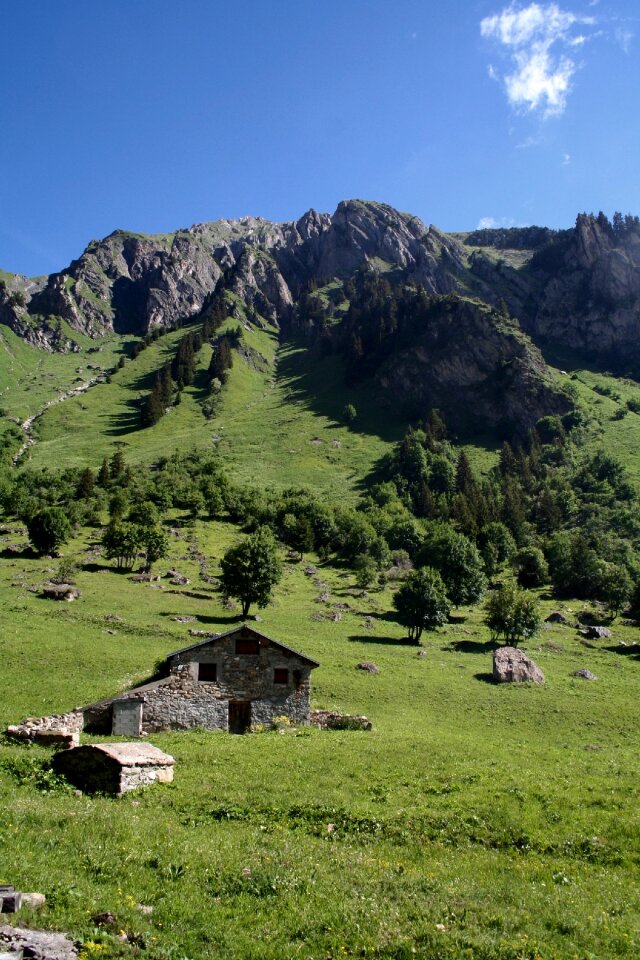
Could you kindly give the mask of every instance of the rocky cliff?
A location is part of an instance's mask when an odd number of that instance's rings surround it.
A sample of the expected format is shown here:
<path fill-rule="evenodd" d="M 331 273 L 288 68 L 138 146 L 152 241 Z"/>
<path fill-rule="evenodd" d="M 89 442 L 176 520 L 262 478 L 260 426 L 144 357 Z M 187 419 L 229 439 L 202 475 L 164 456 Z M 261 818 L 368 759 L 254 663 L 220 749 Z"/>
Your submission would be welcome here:
<path fill-rule="evenodd" d="M 543 228 L 475 232 L 468 239 L 481 247 L 471 255 L 462 243 L 413 217 L 380 203 L 351 200 L 340 203 L 332 216 L 311 210 L 298 220 L 278 224 L 254 217 L 200 224 L 167 235 L 148 236 L 119 231 L 100 241 L 94 241 L 68 268 L 39 282 L 15 276 L 0 283 L 0 321 L 34 344 L 56 349 L 70 347 L 60 332 L 61 319 L 73 329 L 96 339 L 110 332 L 145 334 L 155 328 L 169 328 L 198 314 L 214 290 L 222 283 L 257 315 L 276 326 L 291 316 L 300 290 L 311 281 L 321 283 L 330 278 L 348 279 L 365 262 L 396 280 L 422 286 L 428 294 L 469 293 L 494 306 L 505 297 L 512 314 L 539 344 L 579 349 L 610 364 L 640 366 L 640 226 L 636 218 L 620 218 L 611 225 L 604 216 L 579 215 L 574 230 L 550 231 Z M 513 265 L 502 253 L 511 244 L 519 250 L 530 243 L 530 260 Z M 499 258 L 483 252 L 493 243 Z"/>
<path fill-rule="evenodd" d="M 617 229 L 604 218 L 580 215 L 574 231 L 534 257 L 531 265 L 532 273 L 542 279 L 542 289 L 526 325 L 531 334 L 542 343 L 557 344 L 584 352 L 619 369 L 640 373 L 640 228 L 629 217 L 626 227 L 623 222 Z"/>
<path fill-rule="evenodd" d="M 48 277 L 42 284 L 20 284 L 26 303 L 15 311 L 0 303 L 0 320 L 37 345 L 53 344 L 49 332 L 57 319 L 65 320 L 72 329 L 95 338 L 112 332 L 145 334 L 156 327 L 171 327 L 197 314 L 220 281 L 255 311 L 276 325 L 290 314 L 299 286 L 309 280 L 348 276 L 366 260 L 397 270 L 432 293 L 445 293 L 464 287 L 466 253 L 461 245 L 415 218 L 382 204 L 348 200 L 340 204 L 333 216 L 310 211 L 297 221 L 278 224 L 250 217 L 235 221 L 224 220 L 201 224 L 168 235 L 146 236 L 117 231 L 101 241 L 94 241 L 66 270 Z"/>
<path fill-rule="evenodd" d="M 552 231 L 536 228 L 478 232 L 468 235 L 466 242 L 481 247 L 470 256 L 470 268 L 476 279 L 484 284 L 484 299 L 491 303 L 491 296 L 502 296 L 523 327 L 543 349 L 573 351 L 581 358 L 636 376 L 640 375 L 640 222 L 637 217 L 615 215 L 612 223 L 601 213 L 597 216 L 580 214 L 572 230 Z M 505 249 L 522 250 L 522 243 L 529 243 L 529 260 L 514 263 L 504 256 Z"/>
<path fill-rule="evenodd" d="M 351 200 L 340 203 L 332 215 L 309 211 L 297 221 L 275 223 L 252 217 L 198 224 L 167 235 L 148 236 L 120 231 L 93 243 L 67 269 L 36 282 L 6 275 L 0 282 L 0 321 L 36 346 L 54 350 L 72 350 L 74 330 L 95 339 L 111 333 L 145 335 L 157 329 L 172 329 L 221 301 L 241 321 L 282 328 L 284 337 L 293 329 L 332 341 L 330 349 L 343 349 L 353 371 L 374 378 L 381 393 L 414 410 L 440 405 L 453 422 L 471 421 L 509 433 L 520 433 L 546 414 L 563 412 L 569 403 L 528 336 L 542 347 L 578 350 L 628 373 L 640 372 L 640 221 L 636 218 L 579 216 L 574 230 L 559 231 L 531 228 L 448 236 L 415 217 L 379 203 Z M 411 321 L 410 292 L 415 291 L 423 304 L 446 299 L 447 309 L 437 307 L 425 328 Z M 353 309 L 352 292 L 362 288 L 361 276 L 380 277 L 374 308 Z M 398 335 L 397 307 L 401 290 L 405 298 L 404 337 Z M 313 299 L 330 280 L 333 295 Z"/>

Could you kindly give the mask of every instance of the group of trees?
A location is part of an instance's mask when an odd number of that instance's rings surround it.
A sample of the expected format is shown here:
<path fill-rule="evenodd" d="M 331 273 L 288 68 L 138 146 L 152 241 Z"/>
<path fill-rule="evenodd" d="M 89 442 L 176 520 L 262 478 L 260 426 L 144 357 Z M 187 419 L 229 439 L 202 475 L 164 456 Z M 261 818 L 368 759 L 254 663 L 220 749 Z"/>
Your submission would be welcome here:
<path fill-rule="evenodd" d="M 198 329 L 189 331 L 179 342 L 171 360 L 164 364 L 156 374 L 151 392 L 142 401 L 140 411 L 140 421 L 143 428 L 154 426 L 168 410 L 172 403 L 179 403 L 182 390 L 194 382 L 198 354 L 205 343 L 212 343 L 212 354 L 208 372 L 208 388 L 211 393 L 217 392 L 226 381 L 233 362 L 232 349 L 238 346 L 242 335 L 240 326 L 220 336 L 214 335 L 228 318 L 223 285 L 204 306 L 196 322 L 200 324 Z M 160 332 L 155 330 L 143 340 L 134 345 L 132 353 L 133 359 L 151 342 L 159 338 Z"/>
<path fill-rule="evenodd" d="M 511 571 L 521 589 L 550 583 L 557 594 L 603 601 L 614 616 L 629 604 L 640 606 L 640 513 L 636 494 L 619 463 L 604 453 L 584 453 L 573 438 L 582 430 L 579 418 L 546 418 L 519 449 L 504 443 L 497 466 L 481 479 L 476 475 L 465 452 L 449 441 L 445 421 L 433 410 L 424 422 L 410 429 L 379 466 L 376 479 L 356 506 L 328 503 L 305 489 L 269 490 L 238 485 L 227 476 L 214 455 L 173 455 L 148 468 L 128 465 L 120 448 L 95 472 L 90 468 L 59 471 L 25 469 L 0 473 L 0 505 L 5 513 L 25 520 L 33 546 L 41 553 L 55 553 L 76 524 L 101 524 L 109 517 L 103 540 L 105 555 L 125 570 L 139 557 L 147 567 L 165 555 L 167 544 L 163 522 L 169 510 L 183 511 L 187 519 L 227 517 L 250 534 L 265 530 L 299 556 L 314 550 L 321 558 L 333 557 L 353 568 L 361 587 L 383 580 L 390 569 L 414 570 L 395 596 L 399 616 L 406 622 L 409 610 L 422 610 L 416 622 L 408 625 L 415 636 L 441 622 L 451 607 L 480 603 L 489 581 Z M 490 621 L 497 635 L 513 638 L 512 628 Z M 520 603 L 517 619 L 526 620 Z"/>

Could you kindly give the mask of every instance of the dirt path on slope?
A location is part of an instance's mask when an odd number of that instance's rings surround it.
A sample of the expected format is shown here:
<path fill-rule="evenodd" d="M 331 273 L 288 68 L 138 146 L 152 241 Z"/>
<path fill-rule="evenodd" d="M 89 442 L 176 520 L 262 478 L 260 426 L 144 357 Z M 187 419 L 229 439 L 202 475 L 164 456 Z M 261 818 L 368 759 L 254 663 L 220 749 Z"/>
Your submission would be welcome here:
<path fill-rule="evenodd" d="M 33 423 L 42 416 L 49 408 L 81 394 L 89 389 L 93 386 L 105 380 L 105 375 L 103 374 L 95 377 L 86 382 L 68 390 L 51 400 L 46 402 L 37 412 L 33 414 L 20 424 L 20 427 L 26 435 L 25 441 L 13 459 L 13 465 L 17 466 L 20 461 L 30 448 L 37 442 L 33 434 Z"/>

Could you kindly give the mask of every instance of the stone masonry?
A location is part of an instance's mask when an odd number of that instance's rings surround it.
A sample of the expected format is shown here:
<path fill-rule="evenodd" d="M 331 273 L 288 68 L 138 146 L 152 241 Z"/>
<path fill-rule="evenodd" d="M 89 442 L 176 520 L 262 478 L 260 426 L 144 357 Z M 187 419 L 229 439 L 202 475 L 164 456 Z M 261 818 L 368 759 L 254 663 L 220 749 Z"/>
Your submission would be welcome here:
<path fill-rule="evenodd" d="M 197 727 L 209 730 L 226 730 L 242 732 L 255 724 L 270 725 L 276 717 L 285 716 L 294 724 L 308 724 L 310 711 L 310 672 L 319 664 L 304 655 L 275 641 L 246 624 L 217 637 L 212 637 L 171 654 L 167 659 L 168 676 L 84 709 L 85 725 L 92 729 L 111 729 L 118 735 L 137 736 L 167 729 L 188 729 Z M 138 712 L 130 701 L 137 701 L 139 708 Z"/>
<path fill-rule="evenodd" d="M 104 792 L 119 796 L 134 789 L 156 783 L 167 783 L 173 780 L 174 758 L 149 743 L 107 743 L 81 746 L 56 754 L 54 758 L 54 769 L 82 791 L 89 792 Z"/>

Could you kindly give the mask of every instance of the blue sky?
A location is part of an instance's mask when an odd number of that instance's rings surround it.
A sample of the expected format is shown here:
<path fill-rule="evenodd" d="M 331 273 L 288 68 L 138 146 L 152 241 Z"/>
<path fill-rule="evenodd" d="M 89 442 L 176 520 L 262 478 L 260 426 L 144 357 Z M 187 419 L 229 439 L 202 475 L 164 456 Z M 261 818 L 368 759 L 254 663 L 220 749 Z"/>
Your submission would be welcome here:
<path fill-rule="evenodd" d="M 90 242 L 118 228 L 160 233 L 205 220 L 251 214 L 278 220 L 297 218 L 310 207 L 331 212 L 342 198 L 355 197 L 382 200 L 449 231 L 471 229 L 481 224 L 571 226 L 578 211 L 640 212 L 640 121 L 636 110 L 640 88 L 640 6 L 636 0 L 569 0 L 512 3 L 496 0 L 223 0 L 6 0 L 0 7 L 3 47 L 0 74 L 0 268 L 32 275 L 60 270 Z"/>

